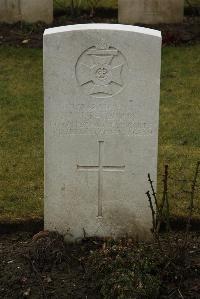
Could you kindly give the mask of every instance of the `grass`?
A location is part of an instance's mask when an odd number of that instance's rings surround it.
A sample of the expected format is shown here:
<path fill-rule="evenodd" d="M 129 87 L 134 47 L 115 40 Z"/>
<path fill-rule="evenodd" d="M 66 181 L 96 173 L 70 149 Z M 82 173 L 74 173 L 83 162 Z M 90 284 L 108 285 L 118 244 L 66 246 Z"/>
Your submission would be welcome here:
<path fill-rule="evenodd" d="M 41 50 L 5 48 L 0 48 L 0 129 L 1 133 L 0 148 L 1 165 L 0 178 L 1 183 L 0 196 L 0 219 L 5 218 L 22 218 L 33 217 L 42 215 L 43 187 L 43 110 L 42 87 L 42 55 Z"/>
<path fill-rule="evenodd" d="M 103 7 L 117 8 L 118 6 L 118 0 L 99 0 L 98 2 L 98 6 Z M 54 8 L 57 9 L 61 8 L 62 7 L 69 7 L 71 2 L 71 0 L 54 0 Z M 81 8 L 82 7 L 87 8 L 89 3 L 95 3 L 95 0 L 78 0 L 73 2 L 76 4 L 76 3 L 79 4 Z"/>
<path fill-rule="evenodd" d="M 1 133 L 0 146 L 1 167 L 0 178 L 0 220 L 11 219 L 22 219 L 38 217 L 43 215 L 43 106 L 42 73 L 42 51 L 38 49 L 28 49 L 5 47 L 0 47 L 0 129 Z M 164 163 L 169 163 L 171 175 L 184 176 L 191 179 L 196 161 L 200 159 L 200 104 L 199 100 L 200 90 L 200 45 L 180 47 L 168 47 L 163 49 L 160 118 L 159 151 L 159 174 L 161 175 Z M 172 213 L 176 216 L 185 216 L 188 203 L 186 196 L 171 198 Z M 200 218 L 200 197 L 195 206 L 195 215 Z M 180 183 L 175 183 L 175 191 L 181 188 Z M 161 194 L 161 184 L 159 183 L 159 191 Z M 184 184 L 184 188 L 190 188 Z"/>
<path fill-rule="evenodd" d="M 99 0 L 98 3 L 99 3 L 98 6 L 104 7 L 117 8 L 118 6 L 118 0 Z M 55 9 L 58 9 L 63 6 L 69 6 L 71 1 L 69 0 L 54 0 L 54 5 Z M 78 0 L 73 2 L 81 3 L 82 8 L 83 7 L 87 7 L 87 3 L 89 2 L 92 3 L 92 1 L 95 2 L 94 0 Z M 189 0 L 189 3 L 194 6 L 200 6 L 200 0 Z M 185 7 L 189 6 L 188 2 L 186 0 L 185 3 Z"/>
<path fill-rule="evenodd" d="M 200 104 L 199 100 L 200 92 L 200 58 L 198 54 L 200 49 L 200 45 L 174 48 L 170 47 L 165 48 L 163 52 L 161 91 L 160 122 L 159 151 L 159 173 L 162 172 L 164 164 L 168 163 L 170 168 L 170 173 L 178 179 L 186 177 L 188 179 L 192 178 L 197 160 L 200 160 Z M 189 185 L 184 182 L 177 182 L 170 181 L 169 185 L 172 192 L 171 196 L 175 196 L 171 198 L 172 211 L 174 215 L 184 216 L 188 206 L 188 194 L 179 192 L 191 190 Z M 199 187 L 198 200 L 198 204 L 195 205 L 195 215 L 200 218 L 200 189 Z M 158 190 L 161 190 L 160 185 Z"/>
<path fill-rule="evenodd" d="M 189 4 L 193 6 L 200 6 L 200 0 L 191 0 L 187 1 L 185 0 L 185 6 L 189 6 Z"/>

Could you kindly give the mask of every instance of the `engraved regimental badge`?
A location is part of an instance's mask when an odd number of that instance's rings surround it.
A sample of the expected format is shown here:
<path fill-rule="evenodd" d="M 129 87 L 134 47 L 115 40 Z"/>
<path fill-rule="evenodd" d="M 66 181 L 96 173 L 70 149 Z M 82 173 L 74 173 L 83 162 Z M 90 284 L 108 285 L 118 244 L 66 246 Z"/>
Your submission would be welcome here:
<path fill-rule="evenodd" d="M 118 93 L 124 88 L 125 84 L 125 77 L 127 73 L 127 62 L 125 58 L 121 52 L 115 48 L 111 47 L 104 42 L 101 41 L 99 44 L 84 51 L 79 58 L 76 65 L 76 76 L 78 84 L 82 87 L 83 91 L 88 95 L 98 98 L 104 98 L 113 96 Z"/>

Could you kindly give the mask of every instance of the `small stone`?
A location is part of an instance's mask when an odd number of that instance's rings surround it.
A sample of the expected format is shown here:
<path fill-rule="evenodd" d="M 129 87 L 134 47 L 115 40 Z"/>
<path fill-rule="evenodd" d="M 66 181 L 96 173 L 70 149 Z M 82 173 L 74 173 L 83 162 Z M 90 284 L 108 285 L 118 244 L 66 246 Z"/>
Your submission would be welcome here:
<path fill-rule="evenodd" d="M 29 39 L 25 40 L 24 41 L 23 39 L 22 44 L 27 44 L 29 41 Z"/>
<path fill-rule="evenodd" d="M 28 288 L 23 294 L 24 297 L 29 297 L 30 296 L 31 288 Z"/>
<path fill-rule="evenodd" d="M 53 281 L 52 280 L 51 277 L 48 276 L 46 280 L 48 284 L 49 283 Z"/>

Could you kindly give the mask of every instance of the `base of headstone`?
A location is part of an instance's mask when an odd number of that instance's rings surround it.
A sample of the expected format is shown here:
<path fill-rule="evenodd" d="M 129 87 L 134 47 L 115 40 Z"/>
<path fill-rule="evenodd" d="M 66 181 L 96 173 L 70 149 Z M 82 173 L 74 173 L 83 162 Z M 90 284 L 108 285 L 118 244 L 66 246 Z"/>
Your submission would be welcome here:
<path fill-rule="evenodd" d="M 119 23 L 128 24 L 149 24 L 176 23 L 180 23 L 183 21 L 184 11 L 184 0 L 118 0 L 118 15 Z"/>
<path fill-rule="evenodd" d="M 0 22 L 10 23 L 10 24 L 22 21 L 29 23 L 34 23 L 40 21 L 49 24 L 53 21 L 53 0 L 0 0 Z"/>

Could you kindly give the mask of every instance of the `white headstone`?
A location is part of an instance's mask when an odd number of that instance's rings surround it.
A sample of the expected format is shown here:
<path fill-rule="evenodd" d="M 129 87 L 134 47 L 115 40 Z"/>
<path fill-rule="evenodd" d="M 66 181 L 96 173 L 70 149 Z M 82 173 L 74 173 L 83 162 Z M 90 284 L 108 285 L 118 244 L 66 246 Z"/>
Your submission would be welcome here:
<path fill-rule="evenodd" d="M 172 23 L 180 23 L 183 21 L 184 11 L 184 0 L 118 0 L 118 17 L 120 23 L 129 24 L 137 24 L 135 23 L 144 24 L 149 24 Z"/>
<path fill-rule="evenodd" d="M 151 214 L 145 194 L 148 188 L 147 176 L 149 172 L 156 183 L 157 172 L 157 156 L 160 80 L 161 48 L 161 36 L 160 31 L 124 25 L 88 24 L 60 27 L 46 30 L 44 34 L 44 81 L 45 103 L 45 228 L 51 230 L 57 230 L 71 240 L 83 237 L 84 233 L 88 236 L 105 236 L 118 237 L 127 235 L 145 238 L 150 235 L 150 230 L 152 225 Z"/>
<path fill-rule="evenodd" d="M 0 22 L 13 23 L 20 21 L 24 21 L 30 23 L 32 23 L 40 21 L 47 23 L 51 23 L 53 20 L 53 0 L 0 0 Z"/>

